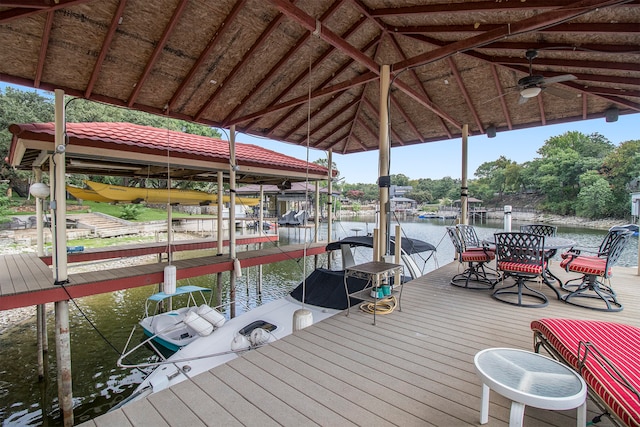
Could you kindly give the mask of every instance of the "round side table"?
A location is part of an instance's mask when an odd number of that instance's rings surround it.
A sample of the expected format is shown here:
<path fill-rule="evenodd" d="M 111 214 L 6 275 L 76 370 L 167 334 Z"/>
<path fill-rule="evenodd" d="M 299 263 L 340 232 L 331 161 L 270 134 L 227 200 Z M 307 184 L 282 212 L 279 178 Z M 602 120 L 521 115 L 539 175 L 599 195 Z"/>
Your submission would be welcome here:
<path fill-rule="evenodd" d="M 577 408 L 577 426 L 586 426 L 586 403 L 587 387 L 583 379 L 573 370 L 559 362 L 539 354 L 523 350 L 506 348 L 490 348 L 478 352 L 474 358 L 476 370 L 483 383 L 482 390 L 480 424 L 488 423 L 489 397 L 489 391 L 492 389 L 503 396 L 512 400 L 509 426 L 522 426 L 525 406 L 551 410 L 565 410 Z"/>

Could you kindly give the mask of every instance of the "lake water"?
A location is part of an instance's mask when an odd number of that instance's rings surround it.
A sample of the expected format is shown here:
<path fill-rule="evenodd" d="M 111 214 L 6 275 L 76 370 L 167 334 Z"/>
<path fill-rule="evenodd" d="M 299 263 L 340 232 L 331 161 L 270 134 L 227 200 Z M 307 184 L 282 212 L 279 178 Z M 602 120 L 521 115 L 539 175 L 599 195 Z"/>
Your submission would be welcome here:
<path fill-rule="evenodd" d="M 146 298 L 158 290 L 155 285 L 83 298 L 71 303 L 70 322 L 75 424 L 88 420 L 104 413 L 131 393 L 145 376 L 144 372 L 118 368 L 116 362 L 133 328 L 141 318 Z M 55 362 L 55 337 L 53 313 L 48 313 L 49 348 L 47 368 L 49 380 L 38 382 L 36 352 L 36 330 L 34 321 L 29 321 L 13 328 L 0 336 L 0 418 L 3 426 L 16 425 L 34 426 L 38 425 L 53 426 L 61 425 L 58 408 Z M 292 260 L 263 267 L 263 293 L 259 297 L 256 292 L 257 267 L 246 269 L 237 284 L 237 298 L 247 305 L 238 305 L 237 313 L 284 295 L 313 270 L 313 256 L 305 262 Z M 437 247 L 436 255 L 425 261 L 417 257 L 415 262 L 427 272 L 453 261 L 453 247 L 443 228 L 452 221 L 434 220 L 403 222 L 403 233 L 411 237 L 427 241 Z M 571 238 L 580 247 L 598 248 L 606 231 L 559 227 L 557 236 Z M 342 221 L 334 223 L 333 240 L 357 234 L 362 235 L 373 230 L 374 224 L 362 221 Z M 295 243 L 301 240 L 311 241 L 312 231 L 297 229 L 280 229 L 280 244 Z M 633 266 L 637 264 L 638 237 L 632 237 L 618 265 Z M 480 238 L 488 237 L 502 228 L 502 223 L 475 224 Z M 210 287 L 216 280 L 212 275 L 180 281 L 179 286 L 188 284 Z M 355 252 L 356 262 L 369 261 L 370 251 L 361 248 Z M 137 356 L 137 362 L 153 359 L 153 355 L 149 352 Z M 142 332 L 138 330 L 133 341 L 142 340 Z M 327 256 L 320 256 L 320 261 L 326 268 Z M 319 234 L 326 237 L 326 223 Z M 333 266 L 338 268 L 338 259 Z"/>

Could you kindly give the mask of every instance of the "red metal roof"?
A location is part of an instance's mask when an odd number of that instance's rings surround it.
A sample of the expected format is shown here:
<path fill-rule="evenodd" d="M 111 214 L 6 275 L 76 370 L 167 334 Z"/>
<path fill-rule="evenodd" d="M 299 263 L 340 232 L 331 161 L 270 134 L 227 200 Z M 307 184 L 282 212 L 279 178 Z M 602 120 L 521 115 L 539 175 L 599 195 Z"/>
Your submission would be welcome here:
<path fill-rule="evenodd" d="M 72 156 L 74 146 L 90 147 L 135 153 L 166 156 L 170 155 L 172 164 L 180 158 L 214 162 L 226 166 L 229 161 L 229 142 L 219 139 L 127 123 L 68 123 L 66 130 L 68 137 L 67 153 Z M 236 161 L 239 166 L 248 166 L 301 173 L 307 171 L 312 174 L 326 176 L 327 168 L 251 144 L 236 143 Z M 14 135 L 9 162 L 17 167 L 32 168 L 27 159 L 17 159 L 13 157 L 19 153 L 15 149 L 16 139 L 54 142 L 54 123 L 12 124 L 9 129 Z M 130 161 L 135 164 L 141 164 L 140 158 L 135 155 Z"/>

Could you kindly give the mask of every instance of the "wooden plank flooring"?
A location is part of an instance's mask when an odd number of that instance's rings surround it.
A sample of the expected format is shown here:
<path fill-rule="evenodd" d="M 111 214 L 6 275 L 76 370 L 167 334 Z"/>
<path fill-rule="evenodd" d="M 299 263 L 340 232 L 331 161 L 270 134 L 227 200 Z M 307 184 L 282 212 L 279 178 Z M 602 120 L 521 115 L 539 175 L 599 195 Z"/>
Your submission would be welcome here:
<path fill-rule="evenodd" d="M 140 265 L 72 274 L 68 276 L 69 282 L 64 288 L 53 284 L 52 270 L 33 253 L 0 256 L 0 310 L 30 306 L 103 293 L 113 292 L 119 290 L 159 283 L 163 281 L 166 262 L 145 264 Z M 305 254 L 312 255 L 324 253 L 326 242 L 280 246 L 250 251 L 237 252 L 237 256 L 243 268 L 293 259 L 302 258 Z M 174 261 L 177 271 L 177 280 L 233 270 L 233 263 L 228 256 L 206 256 Z"/>
<path fill-rule="evenodd" d="M 451 263 L 405 286 L 401 310 L 377 318 L 377 325 L 372 325 L 372 316 L 353 309 L 350 316 L 339 314 L 260 349 L 248 352 L 243 356 L 164 391 L 87 422 L 92 426 L 169 426 L 240 425 L 258 426 L 284 425 L 455 426 L 478 425 L 481 386 L 473 365 L 474 353 L 489 347 L 507 347 L 532 350 L 531 320 L 544 317 L 559 317 L 610 320 L 640 327 L 640 299 L 636 269 L 616 268 L 612 283 L 625 307 L 621 313 L 607 313 L 571 306 L 552 298 L 553 292 L 545 286 L 541 288 L 551 299 L 547 308 L 520 308 L 494 300 L 488 291 L 466 290 L 449 285 L 449 279 L 458 271 L 458 263 Z M 548 411 L 526 408 L 525 426 L 575 426 L 575 411 Z M 492 392 L 488 426 L 508 426 L 510 405 L 508 400 Z M 598 414 L 590 401 L 588 419 Z M 553 272 L 567 279 L 567 274 L 552 266 Z M 605 417 L 598 426 L 612 426 Z"/>

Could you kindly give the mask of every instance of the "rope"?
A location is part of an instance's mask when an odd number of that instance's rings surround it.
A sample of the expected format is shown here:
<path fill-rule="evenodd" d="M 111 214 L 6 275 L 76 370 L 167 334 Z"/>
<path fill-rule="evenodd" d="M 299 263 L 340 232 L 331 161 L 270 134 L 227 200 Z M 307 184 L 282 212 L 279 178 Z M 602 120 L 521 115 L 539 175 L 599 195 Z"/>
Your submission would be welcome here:
<path fill-rule="evenodd" d="M 376 315 L 384 315 L 392 313 L 395 309 L 397 305 L 397 300 L 395 296 L 390 296 L 385 298 L 377 300 L 376 302 L 368 302 L 362 303 L 359 307 L 364 313 L 374 314 L 374 310 Z"/>

